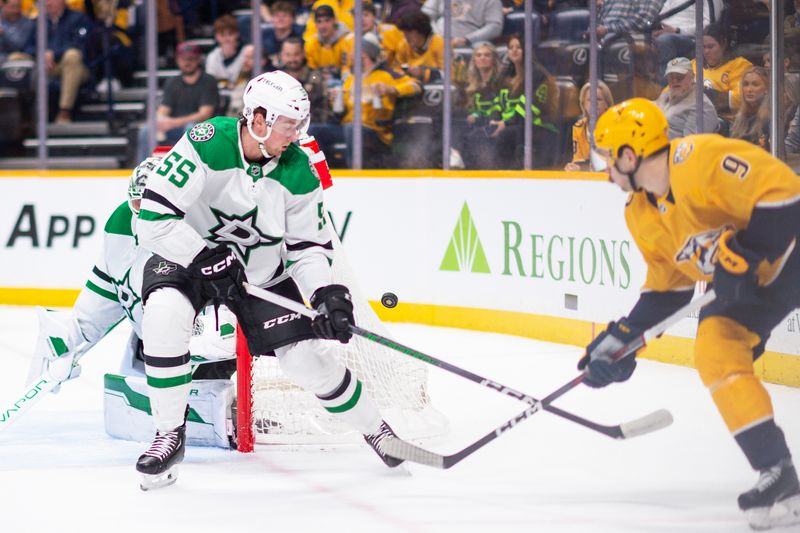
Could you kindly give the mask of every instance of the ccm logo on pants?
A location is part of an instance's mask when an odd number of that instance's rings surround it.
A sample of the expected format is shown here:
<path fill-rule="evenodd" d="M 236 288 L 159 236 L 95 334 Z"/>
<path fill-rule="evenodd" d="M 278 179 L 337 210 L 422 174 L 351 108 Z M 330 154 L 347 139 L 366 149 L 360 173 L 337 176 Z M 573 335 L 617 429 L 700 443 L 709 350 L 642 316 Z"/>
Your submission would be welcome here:
<path fill-rule="evenodd" d="M 205 275 L 209 275 L 221 272 L 232 264 L 236 259 L 235 253 L 231 252 L 231 254 L 221 261 L 211 266 L 201 268 L 201 272 Z"/>
<path fill-rule="evenodd" d="M 290 313 L 264 322 L 264 329 L 269 329 L 277 325 L 283 324 L 291 321 L 296 320 L 301 318 L 301 313 Z"/>

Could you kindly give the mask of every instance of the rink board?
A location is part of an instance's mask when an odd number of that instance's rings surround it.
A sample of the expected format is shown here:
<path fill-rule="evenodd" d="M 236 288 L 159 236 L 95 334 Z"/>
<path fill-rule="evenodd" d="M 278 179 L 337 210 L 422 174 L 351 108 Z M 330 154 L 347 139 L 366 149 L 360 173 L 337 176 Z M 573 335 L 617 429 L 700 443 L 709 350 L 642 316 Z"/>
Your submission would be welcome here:
<path fill-rule="evenodd" d="M 378 308 L 382 319 L 500 332 L 574 345 L 585 345 L 606 322 L 626 314 L 636 301 L 646 268 L 624 224 L 623 210 L 627 196 L 595 175 L 551 172 L 507 172 L 365 171 L 336 174 L 336 186 L 326 192 L 326 205 L 364 293 L 374 303 L 388 290 L 398 295 L 400 303 L 395 309 Z M 0 272 L 0 304 L 70 305 L 99 253 L 103 221 L 125 197 L 127 172 L 49 172 L 45 174 L 0 173 L 0 240 L 4 267 Z M 756 365 L 768 380 L 800 387 L 800 349 L 797 317 L 794 313 L 774 330 L 766 356 Z M 648 349 L 647 357 L 689 365 L 697 319 L 687 318 Z"/>

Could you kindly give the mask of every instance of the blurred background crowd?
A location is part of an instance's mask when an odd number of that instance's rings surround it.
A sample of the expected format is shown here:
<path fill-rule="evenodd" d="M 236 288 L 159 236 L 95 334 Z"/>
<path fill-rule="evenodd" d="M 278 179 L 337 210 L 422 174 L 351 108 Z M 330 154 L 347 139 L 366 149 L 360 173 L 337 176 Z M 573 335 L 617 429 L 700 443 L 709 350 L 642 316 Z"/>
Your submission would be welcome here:
<path fill-rule="evenodd" d="M 532 59 L 525 61 L 523 0 L 451 0 L 452 57 L 444 57 L 444 0 L 364 0 L 361 16 L 355 16 L 353 0 L 264 0 L 255 14 L 249 0 L 157 0 L 158 82 L 157 144 L 171 145 L 191 126 L 217 114 L 239 115 L 244 84 L 257 72 L 281 68 L 305 84 L 312 103 L 311 131 L 335 168 L 352 166 L 353 121 L 362 121 L 363 168 L 442 168 L 444 156 L 450 168 L 481 169 L 522 169 L 525 113 L 532 119 L 533 169 L 587 169 L 589 109 L 589 8 L 587 0 L 533 0 Z M 0 169 L 23 165 L 37 150 L 35 74 L 38 5 L 46 11 L 47 141 L 50 158 L 73 168 L 133 166 L 150 153 L 146 123 L 146 87 L 145 0 L 0 0 Z M 746 139 L 768 150 L 773 142 L 783 143 L 788 153 L 800 153 L 800 0 L 786 0 L 784 28 L 785 57 L 780 66 L 770 64 L 768 0 L 705 0 L 701 66 L 704 79 L 703 131 Z M 696 132 L 695 77 L 695 6 L 684 0 L 596 0 L 599 53 L 598 112 L 623 99 L 639 95 L 655 100 L 668 116 L 671 138 Z M 771 139 L 769 105 L 770 68 L 779 68 L 784 75 L 782 139 Z M 452 148 L 442 156 L 443 69 L 446 61 L 451 63 Z M 361 63 L 361 117 L 354 117 L 354 61 Z M 253 16 L 259 23 L 261 58 L 255 58 L 252 38 Z M 362 27 L 361 58 L 354 58 L 354 24 Z M 532 65 L 533 91 L 524 93 L 525 64 Z"/>

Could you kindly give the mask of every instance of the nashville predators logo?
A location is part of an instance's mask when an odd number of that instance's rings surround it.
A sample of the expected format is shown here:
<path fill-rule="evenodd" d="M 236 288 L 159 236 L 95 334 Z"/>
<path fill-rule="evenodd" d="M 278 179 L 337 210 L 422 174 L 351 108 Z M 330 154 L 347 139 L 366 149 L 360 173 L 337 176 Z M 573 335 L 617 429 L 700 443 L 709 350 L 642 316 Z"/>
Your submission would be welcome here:
<path fill-rule="evenodd" d="M 703 274 L 708 276 L 713 275 L 719 243 L 720 235 L 729 227 L 723 227 L 693 235 L 688 237 L 685 243 L 675 257 L 677 263 L 688 261 L 692 264 Z"/>
<path fill-rule="evenodd" d="M 678 145 L 673 156 L 673 164 L 679 164 L 687 160 L 691 154 L 693 150 L 693 142 L 682 142 L 682 143 Z"/>

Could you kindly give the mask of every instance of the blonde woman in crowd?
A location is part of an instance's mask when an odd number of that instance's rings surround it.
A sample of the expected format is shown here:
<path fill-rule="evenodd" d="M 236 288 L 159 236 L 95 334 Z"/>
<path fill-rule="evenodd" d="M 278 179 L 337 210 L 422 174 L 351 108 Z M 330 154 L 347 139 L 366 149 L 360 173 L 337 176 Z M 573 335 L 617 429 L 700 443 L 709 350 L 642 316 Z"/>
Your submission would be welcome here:
<path fill-rule="evenodd" d="M 588 82 L 582 86 L 579 95 L 579 104 L 583 115 L 577 120 L 572 129 L 572 140 L 573 154 L 571 162 L 567 163 L 563 170 L 570 171 L 576 171 L 585 170 L 588 166 L 591 145 L 588 132 L 591 100 L 591 86 Z M 599 116 L 614 104 L 613 96 L 608 86 L 604 82 L 597 80 L 597 116 Z"/>
<path fill-rule="evenodd" d="M 730 137 L 745 140 L 761 147 L 768 151 L 770 150 L 770 115 L 768 94 L 769 90 L 769 71 L 762 67 L 753 67 L 744 74 L 740 83 L 740 90 L 742 101 L 730 130 Z"/>

